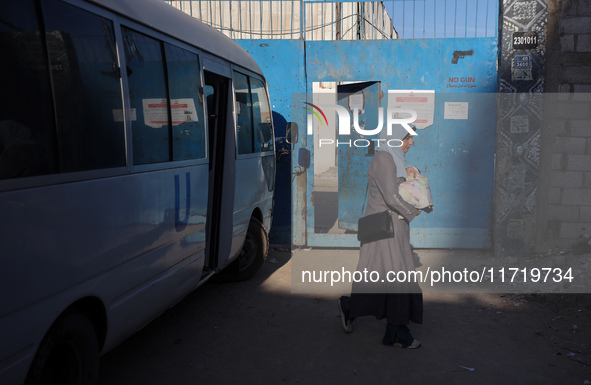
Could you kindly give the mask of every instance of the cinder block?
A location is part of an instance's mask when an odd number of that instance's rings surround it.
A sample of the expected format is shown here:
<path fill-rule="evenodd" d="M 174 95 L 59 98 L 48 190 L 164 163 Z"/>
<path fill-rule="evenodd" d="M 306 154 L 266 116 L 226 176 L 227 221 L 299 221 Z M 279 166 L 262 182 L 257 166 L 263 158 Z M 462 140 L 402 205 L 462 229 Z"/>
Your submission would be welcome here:
<path fill-rule="evenodd" d="M 591 189 L 575 188 L 564 188 L 562 194 L 562 203 L 566 205 L 580 205 L 591 206 Z"/>
<path fill-rule="evenodd" d="M 575 84 L 574 87 L 574 91 L 573 100 L 578 101 L 591 101 L 591 84 Z"/>
<path fill-rule="evenodd" d="M 555 205 L 547 205 L 547 216 L 548 220 L 557 220 L 563 222 L 579 222 L 579 214 L 580 210 L 579 206 Z"/>
<path fill-rule="evenodd" d="M 574 137 L 556 137 L 554 141 L 554 153 L 581 154 L 585 154 L 586 148 L 586 139 L 582 138 Z"/>
<path fill-rule="evenodd" d="M 553 154 L 552 156 L 551 169 L 554 170 L 565 170 L 568 162 L 568 159 L 566 154 Z"/>
<path fill-rule="evenodd" d="M 591 93 L 591 84 L 575 84 L 574 87 L 574 91 L 577 93 Z"/>
<path fill-rule="evenodd" d="M 558 89 L 559 87 L 558 94 L 556 94 L 558 102 L 559 101 L 566 101 L 570 100 L 571 95 L 571 91 L 572 85 L 570 84 L 559 84 Z"/>
<path fill-rule="evenodd" d="M 576 52 L 591 52 L 591 34 L 586 34 L 584 35 L 579 35 L 577 38 L 576 48 Z"/>
<path fill-rule="evenodd" d="M 582 0 L 578 1 L 578 12 L 577 12 L 579 16 L 591 16 L 591 2 L 588 0 Z"/>
<path fill-rule="evenodd" d="M 584 16 L 580 17 L 569 17 L 562 19 L 560 24 L 565 34 L 584 34 L 591 33 L 591 17 Z"/>
<path fill-rule="evenodd" d="M 586 102 L 576 102 L 573 101 L 569 102 L 561 102 L 559 111 L 555 112 L 558 114 L 557 118 L 575 119 L 582 120 L 587 119 L 589 115 L 590 107 L 590 103 Z"/>
<path fill-rule="evenodd" d="M 570 136 L 570 132 L 568 129 L 567 124 L 568 120 L 561 119 L 559 120 L 554 120 L 551 125 L 552 129 L 551 131 L 543 131 L 545 135 L 547 132 L 548 134 L 552 133 L 556 136 Z"/>
<path fill-rule="evenodd" d="M 587 83 L 591 82 L 591 71 L 589 71 L 588 67 L 580 66 L 573 66 L 569 67 L 565 67 L 563 74 L 563 79 L 561 80 L 571 83 Z"/>
<path fill-rule="evenodd" d="M 566 171 L 591 171 L 591 155 L 567 155 L 567 164 Z"/>
<path fill-rule="evenodd" d="M 588 234 L 591 230 L 591 223 L 560 223 L 560 238 L 567 239 L 575 239 L 579 238 L 582 234 Z"/>
<path fill-rule="evenodd" d="M 586 188 L 591 188 L 591 172 L 585 172 L 584 174 L 584 178 L 583 187 Z"/>
<path fill-rule="evenodd" d="M 550 174 L 551 177 L 550 186 L 565 188 L 579 188 L 583 187 L 584 177 L 583 172 L 577 172 L 569 171 L 565 172 L 559 171 L 552 171 Z"/>
<path fill-rule="evenodd" d="M 562 189 L 555 187 L 550 187 L 548 191 L 548 204 L 556 204 L 560 203 L 561 199 L 561 195 Z"/>
<path fill-rule="evenodd" d="M 578 16 L 577 1 L 572 1 L 566 0 L 568 1 L 564 1 L 561 3 L 559 2 L 557 3 L 562 5 L 560 12 L 563 17 L 566 16 Z"/>
<path fill-rule="evenodd" d="M 587 223 L 591 223 L 591 206 L 582 206 L 581 208 L 580 206 L 579 222 Z"/>
<path fill-rule="evenodd" d="M 575 50 L 575 38 L 574 40 L 575 35 L 571 34 L 567 35 L 565 35 L 560 38 L 560 50 L 563 52 L 574 52 Z"/>
<path fill-rule="evenodd" d="M 583 120 L 570 120 L 570 132 L 571 136 L 580 137 L 591 137 L 591 119 L 587 119 Z"/>

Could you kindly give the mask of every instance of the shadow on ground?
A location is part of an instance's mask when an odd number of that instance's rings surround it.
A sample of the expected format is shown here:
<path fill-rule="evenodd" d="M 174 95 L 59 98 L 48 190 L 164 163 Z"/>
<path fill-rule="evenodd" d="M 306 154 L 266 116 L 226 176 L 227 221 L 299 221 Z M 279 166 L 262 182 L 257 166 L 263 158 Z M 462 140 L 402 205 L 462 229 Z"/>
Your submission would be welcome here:
<path fill-rule="evenodd" d="M 336 383 L 359 384 L 500 384 L 582 384 L 591 379 L 591 296 L 578 294 L 425 294 L 425 321 L 423 325 L 410 325 L 415 337 L 424 343 L 420 349 L 408 350 L 386 347 L 380 343 L 385 323 L 371 318 L 357 319 L 353 334 L 344 334 L 336 310 L 336 295 L 291 295 L 290 250 L 275 247 L 258 275 L 249 281 L 229 284 L 207 283 L 101 359 L 101 384 L 329 384 Z"/>

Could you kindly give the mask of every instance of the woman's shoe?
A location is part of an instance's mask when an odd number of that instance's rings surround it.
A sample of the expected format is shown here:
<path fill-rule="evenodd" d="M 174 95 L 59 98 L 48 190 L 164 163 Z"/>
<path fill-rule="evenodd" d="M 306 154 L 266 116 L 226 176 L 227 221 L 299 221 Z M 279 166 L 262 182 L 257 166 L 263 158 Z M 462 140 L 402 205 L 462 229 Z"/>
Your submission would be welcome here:
<path fill-rule="evenodd" d="M 410 344 L 406 343 L 402 343 L 404 342 L 397 338 L 396 337 L 395 343 L 391 344 L 384 343 L 384 345 L 401 348 L 406 349 L 415 349 L 420 347 L 421 346 L 421 342 L 415 339 Z"/>
<path fill-rule="evenodd" d="M 337 304 L 342 323 L 343 329 L 344 327 L 345 332 L 350 333 L 353 331 L 352 320 L 348 318 L 347 317 L 343 309 L 344 307 L 342 303 L 342 300 L 346 297 L 342 297 L 337 300 Z"/>
<path fill-rule="evenodd" d="M 415 349 L 420 347 L 421 346 L 421 342 L 415 339 L 414 339 L 412 343 L 409 345 L 405 347 L 400 342 L 400 347 L 402 348 L 411 349 Z"/>

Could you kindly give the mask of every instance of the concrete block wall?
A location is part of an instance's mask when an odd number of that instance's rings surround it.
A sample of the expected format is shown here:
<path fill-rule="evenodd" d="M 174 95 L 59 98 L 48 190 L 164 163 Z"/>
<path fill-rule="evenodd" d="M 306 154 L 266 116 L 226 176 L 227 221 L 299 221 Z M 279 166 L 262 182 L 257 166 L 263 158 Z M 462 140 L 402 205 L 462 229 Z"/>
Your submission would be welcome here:
<path fill-rule="evenodd" d="M 538 186 L 538 204 L 535 248 L 539 251 L 557 246 L 565 246 L 570 244 L 583 234 L 591 234 L 591 3 L 587 0 L 548 0 L 548 21 L 545 71 L 544 112 L 542 122 L 541 149 L 541 158 Z"/>

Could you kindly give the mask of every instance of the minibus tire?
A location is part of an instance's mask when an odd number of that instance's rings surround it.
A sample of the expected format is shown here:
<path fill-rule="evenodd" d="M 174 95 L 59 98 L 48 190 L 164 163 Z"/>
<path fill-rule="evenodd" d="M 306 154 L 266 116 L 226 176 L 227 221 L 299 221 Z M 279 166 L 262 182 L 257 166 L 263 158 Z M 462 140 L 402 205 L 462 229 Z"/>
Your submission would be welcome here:
<path fill-rule="evenodd" d="M 218 274 L 214 281 L 221 282 L 230 282 L 243 281 L 248 279 L 255 275 L 265 261 L 268 252 L 269 246 L 268 236 L 263 224 L 257 219 L 253 217 L 250 221 L 243 247 L 239 254 L 234 261 Z"/>
<path fill-rule="evenodd" d="M 65 385 L 94 385 L 98 383 L 99 371 L 99 345 L 93 324 L 86 316 L 76 312 L 69 312 L 60 317 L 49 330 L 42 342 L 31 365 L 25 385 L 61 384 Z"/>
<path fill-rule="evenodd" d="M 251 218 L 248 229 L 244 245 L 237 259 L 238 265 L 238 275 L 237 280 L 245 280 L 250 278 L 256 274 L 264 262 L 268 253 L 269 245 L 268 236 L 263 224 L 255 218 Z"/>

